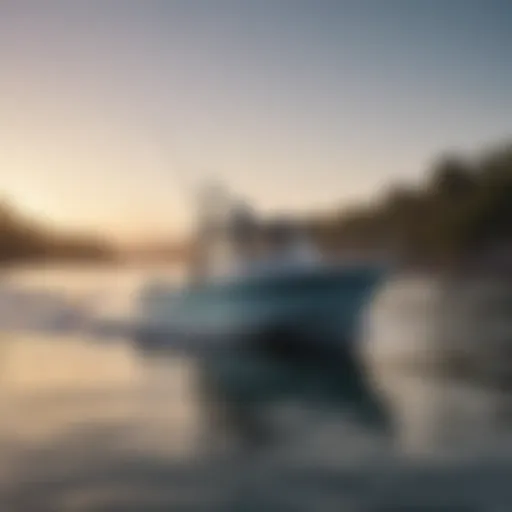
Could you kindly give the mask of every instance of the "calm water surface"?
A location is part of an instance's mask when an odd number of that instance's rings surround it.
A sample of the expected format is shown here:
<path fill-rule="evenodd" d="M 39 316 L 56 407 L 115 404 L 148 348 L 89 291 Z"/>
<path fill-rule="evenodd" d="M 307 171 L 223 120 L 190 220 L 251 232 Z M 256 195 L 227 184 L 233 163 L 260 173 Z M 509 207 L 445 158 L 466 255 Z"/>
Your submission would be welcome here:
<path fill-rule="evenodd" d="M 391 379 L 397 402 L 388 404 L 391 416 L 397 407 L 406 408 L 417 426 L 408 435 L 424 441 L 426 457 L 410 456 L 398 436 L 370 429 L 352 420 L 340 407 L 318 409 L 310 405 L 282 403 L 265 411 L 284 434 L 268 448 L 250 449 L 212 427 L 210 400 L 202 387 L 204 368 L 197 358 L 165 352 L 145 354 L 122 335 L 103 337 L 86 328 L 93 318 L 114 318 L 119 322 L 132 320 L 136 291 L 157 269 L 90 270 L 44 268 L 3 275 L 0 296 L 0 511 L 68 511 L 258 510 L 381 511 L 402 510 L 512 511 L 511 468 L 507 436 L 500 438 L 498 450 L 479 450 L 485 445 L 493 448 L 502 432 L 484 421 L 496 403 L 496 393 L 453 382 L 396 373 Z M 446 450 L 431 451 L 428 442 L 447 438 Z M 175 272 L 158 270 L 171 281 L 178 279 Z M 456 441 L 463 448 L 447 456 Z M 65 327 L 71 317 L 74 328 Z"/>

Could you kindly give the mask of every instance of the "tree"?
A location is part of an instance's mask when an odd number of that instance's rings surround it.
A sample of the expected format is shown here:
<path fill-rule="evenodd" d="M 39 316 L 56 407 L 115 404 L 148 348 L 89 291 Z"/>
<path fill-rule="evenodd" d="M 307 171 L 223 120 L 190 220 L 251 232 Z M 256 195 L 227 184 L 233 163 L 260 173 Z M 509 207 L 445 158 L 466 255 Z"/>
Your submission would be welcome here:
<path fill-rule="evenodd" d="M 331 247 L 346 248 L 398 247 L 408 255 L 419 260 L 453 262 L 465 257 L 469 253 L 488 245 L 512 241 L 512 146 L 501 146 L 485 153 L 483 157 L 471 160 L 451 155 L 439 159 L 430 171 L 430 176 L 423 187 L 410 188 L 396 186 L 370 206 L 348 211 L 341 215 L 335 214 L 316 220 L 316 231 L 329 233 Z"/>
<path fill-rule="evenodd" d="M 102 241 L 97 239 L 58 234 L 52 232 L 32 219 L 26 218 L 5 201 L 0 201 L 0 262 L 13 262 L 46 258 L 71 259 L 100 259 L 111 258 L 115 255 L 111 246 Z"/>

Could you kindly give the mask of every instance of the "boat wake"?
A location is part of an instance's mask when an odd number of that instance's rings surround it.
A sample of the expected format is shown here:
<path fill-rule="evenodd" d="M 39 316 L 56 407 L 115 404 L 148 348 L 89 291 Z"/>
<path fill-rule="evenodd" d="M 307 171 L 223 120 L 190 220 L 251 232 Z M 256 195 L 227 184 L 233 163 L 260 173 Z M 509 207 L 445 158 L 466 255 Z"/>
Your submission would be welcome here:
<path fill-rule="evenodd" d="M 143 286 L 144 280 L 130 283 L 115 281 L 83 287 L 63 286 L 53 283 L 33 283 L 14 278 L 0 284 L 0 331 L 6 333 L 27 333 L 63 336 L 75 335 L 100 338 L 106 340 L 110 338 L 129 337 L 135 333 L 154 332 L 156 324 L 152 324 L 148 318 L 138 320 L 136 313 L 139 290 Z M 162 337 L 166 334 L 162 329 Z"/>

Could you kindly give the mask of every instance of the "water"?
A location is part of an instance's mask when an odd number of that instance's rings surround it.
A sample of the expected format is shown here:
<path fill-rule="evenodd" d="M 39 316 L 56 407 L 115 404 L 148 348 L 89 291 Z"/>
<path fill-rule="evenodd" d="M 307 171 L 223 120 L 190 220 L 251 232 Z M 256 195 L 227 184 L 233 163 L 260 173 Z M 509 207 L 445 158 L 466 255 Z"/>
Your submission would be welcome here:
<path fill-rule="evenodd" d="M 275 403 L 260 411 L 281 434 L 267 446 L 252 447 L 239 442 L 232 432 L 214 428 L 212 412 L 216 396 L 205 391 L 202 359 L 166 351 L 144 354 L 121 332 L 105 334 L 90 328 L 98 318 L 128 323 L 133 320 L 133 302 L 137 290 L 156 269 L 97 270 L 45 268 L 4 275 L 0 295 L 0 509 L 11 512 L 84 511 L 242 510 L 287 510 L 352 511 L 431 510 L 500 511 L 512 508 L 512 491 L 508 482 L 512 467 L 507 436 L 490 421 L 501 397 L 494 391 L 431 376 L 388 371 L 389 413 L 393 419 L 408 411 L 408 435 L 397 437 L 397 431 L 373 429 L 354 419 L 345 408 L 304 402 Z M 426 448 L 420 457 L 405 449 L 415 443 Z M 175 272 L 164 271 L 170 280 L 176 280 Z"/>

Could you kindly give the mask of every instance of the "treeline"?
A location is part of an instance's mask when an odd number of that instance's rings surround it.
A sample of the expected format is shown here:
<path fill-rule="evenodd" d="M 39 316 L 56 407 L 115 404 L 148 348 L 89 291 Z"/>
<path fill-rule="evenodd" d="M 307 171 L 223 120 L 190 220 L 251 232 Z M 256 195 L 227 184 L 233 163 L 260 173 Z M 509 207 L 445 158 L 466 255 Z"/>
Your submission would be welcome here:
<path fill-rule="evenodd" d="M 372 204 L 350 210 L 316 217 L 308 222 L 311 232 L 324 249 L 337 252 L 352 251 L 397 251 L 404 257 L 417 262 L 453 262 L 470 255 L 476 255 L 482 248 L 501 243 L 512 245 L 512 145 L 498 147 L 472 158 L 455 155 L 446 156 L 438 161 L 428 173 L 426 182 L 417 187 L 395 186 L 375 200 Z"/>
<path fill-rule="evenodd" d="M 37 260 L 81 260 L 108 261 L 116 258 L 116 253 L 114 248 L 104 241 L 89 237 L 65 234 L 54 232 L 44 225 L 23 215 L 6 202 L 0 201 L 0 263 L 19 262 Z"/>

